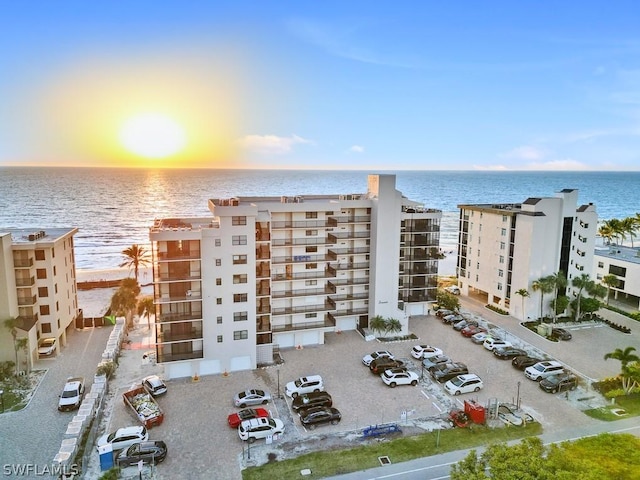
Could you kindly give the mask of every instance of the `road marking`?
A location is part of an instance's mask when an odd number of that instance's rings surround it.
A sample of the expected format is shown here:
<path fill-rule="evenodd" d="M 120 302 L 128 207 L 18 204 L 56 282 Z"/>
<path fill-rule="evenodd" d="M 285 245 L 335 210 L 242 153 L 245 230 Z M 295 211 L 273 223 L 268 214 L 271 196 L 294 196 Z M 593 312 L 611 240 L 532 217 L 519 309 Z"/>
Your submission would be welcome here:
<path fill-rule="evenodd" d="M 423 390 L 421 390 L 421 393 L 428 399 L 430 398 L 428 394 Z"/>
<path fill-rule="evenodd" d="M 442 409 L 440 408 L 439 407 L 436 403 L 437 402 L 432 402 L 432 405 L 440 412 L 442 412 Z"/>

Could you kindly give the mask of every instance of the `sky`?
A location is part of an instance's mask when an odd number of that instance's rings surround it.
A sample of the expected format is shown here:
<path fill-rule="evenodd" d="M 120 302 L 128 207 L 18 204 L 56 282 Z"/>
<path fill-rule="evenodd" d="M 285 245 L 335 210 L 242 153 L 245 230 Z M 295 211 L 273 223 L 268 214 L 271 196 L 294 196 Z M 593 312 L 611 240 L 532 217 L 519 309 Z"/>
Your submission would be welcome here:
<path fill-rule="evenodd" d="M 640 170 L 640 3 L 632 1 L 424 1 L 204 1 L 54 2 L 42 1 L 1 2 L 0 25 L 0 166 L 41 166 L 429 170 Z M 159 129 L 144 123 L 136 130 L 125 126 L 150 116 L 165 128 Z"/>

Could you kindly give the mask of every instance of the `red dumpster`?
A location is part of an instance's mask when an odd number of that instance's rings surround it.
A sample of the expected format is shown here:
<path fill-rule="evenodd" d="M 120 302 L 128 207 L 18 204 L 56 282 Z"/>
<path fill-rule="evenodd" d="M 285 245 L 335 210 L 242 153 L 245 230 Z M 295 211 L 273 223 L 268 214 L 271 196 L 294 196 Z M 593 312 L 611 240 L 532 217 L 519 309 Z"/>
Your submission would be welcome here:
<path fill-rule="evenodd" d="M 484 407 L 478 403 L 474 401 L 464 401 L 464 411 L 474 423 L 479 424 L 485 424 L 486 412 Z"/>

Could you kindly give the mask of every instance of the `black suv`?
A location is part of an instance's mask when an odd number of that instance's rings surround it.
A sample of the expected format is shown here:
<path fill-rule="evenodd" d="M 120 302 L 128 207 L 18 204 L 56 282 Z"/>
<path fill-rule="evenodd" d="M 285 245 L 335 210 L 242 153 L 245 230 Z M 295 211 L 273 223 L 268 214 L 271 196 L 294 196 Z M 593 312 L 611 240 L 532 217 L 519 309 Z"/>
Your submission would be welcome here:
<path fill-rule="evenodd" d="M 369 367 L 371 372 L 379 375 L 383 373 L 388 369 L 406 367 L 406 363 L 402 360 L 388 357 L 379 357 L 372 362 Z"/>
<path fill-rule="evenodd" d="M 295 411 L 312 407 L 321 407 L 319 406 L 332 407 L 332 398 L 330 394 L 324 391 L 319 392 L 312 392 L 304 394 L 299 395 L 293 399 L 292 404 L 292 409 Z"/>
<path fill-rule="evenodd" d="M 548 376 L 548 377 L 540 381 L 539 385 L 545 392 L 554 393 L 565 390 L 573 390 L 577 387 L 578 379 L 575 375 L 566 373 L 561 373 Z"/>
<path fill-rule="evenodd" d="M 520 370 L 524 370 L 529 367 L 534 365 L 539 362 L 544 360 L 539 358 L 526 355 L 517 356 L 512 359 L 512 365 L 516 368 Z"/>
<path fill-rule="evenodd" d="M 467 366 L 463 363 L 459 362 L 454 362 L 456 363 L 451 363 L 440 365 L 432 370 L 431 375 L 434 379 L 440 383 L 443 383 L 459 375 L 465 374 L 469 373 Z"/>

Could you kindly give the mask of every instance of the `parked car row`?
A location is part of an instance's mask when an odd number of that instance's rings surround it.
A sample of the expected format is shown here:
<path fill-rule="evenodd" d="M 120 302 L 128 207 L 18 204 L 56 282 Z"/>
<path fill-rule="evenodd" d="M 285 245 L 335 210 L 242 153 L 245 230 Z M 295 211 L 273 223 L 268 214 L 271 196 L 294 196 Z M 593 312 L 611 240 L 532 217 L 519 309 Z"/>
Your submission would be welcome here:
<path fill-rule="evenodd" d="M 364 365 L 368 365 L 370 371 L 374 374 L 378 375 L 385 384 L 394 389 L 397 385 L 407 385 L 416 386 L 420 380 L 418 374 L 408 369 L 411 363 L 410 360 L 399 359 L 389 352 L 385 351 L 377 351 L 364 356 L 362 360 Z M 431 356 L 443 352 L 441 350 L 427 345 L 414 346 L 411 353 L 414 358 L 422 358 Z"/>

